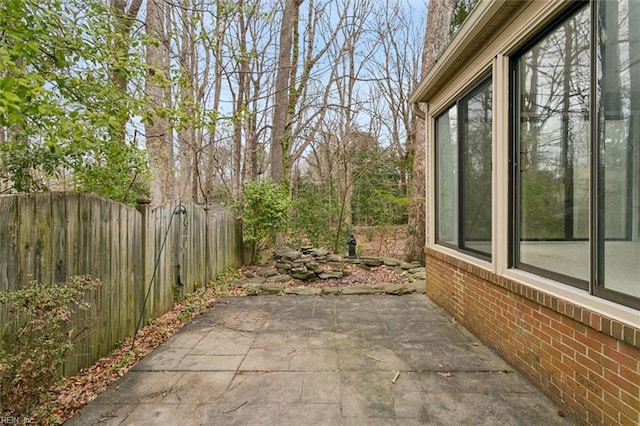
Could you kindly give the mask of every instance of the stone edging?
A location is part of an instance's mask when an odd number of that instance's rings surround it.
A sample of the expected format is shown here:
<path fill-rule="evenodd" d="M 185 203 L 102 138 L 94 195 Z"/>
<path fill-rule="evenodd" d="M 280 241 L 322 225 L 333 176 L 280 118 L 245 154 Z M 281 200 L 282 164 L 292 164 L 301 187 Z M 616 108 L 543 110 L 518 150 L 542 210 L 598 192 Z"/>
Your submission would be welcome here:
<path fill-rule="evenodd" d="M 400 295 L 418 292 L 425 293 L 426 289 L 425 281 L 426 273 L 425 268 L 417 263 L 409 263 L 391 258 L 385 258 L 365 257 L 352 259 L 333 254 L 328 250 L 304 247 L 300 249 L 281 248 L 275 252 L 271 264 L 253 267 L 245 271 L 245 278 L 234 282 L 233 286 L 242 288 L 249 295 L 269 294 L 274 295 L 370 295 L 377 294 Z M 295 279 L 304 282 L 342 278 L 346 276 L 345 269 L 347 265 L 356 265 L 364 269 L 369 269 L 386 266 L 408 280 L 407 284 L 381 283 L 371 286 L 362 285 L 348 286 L 289 286 L 285 284 Z"/>

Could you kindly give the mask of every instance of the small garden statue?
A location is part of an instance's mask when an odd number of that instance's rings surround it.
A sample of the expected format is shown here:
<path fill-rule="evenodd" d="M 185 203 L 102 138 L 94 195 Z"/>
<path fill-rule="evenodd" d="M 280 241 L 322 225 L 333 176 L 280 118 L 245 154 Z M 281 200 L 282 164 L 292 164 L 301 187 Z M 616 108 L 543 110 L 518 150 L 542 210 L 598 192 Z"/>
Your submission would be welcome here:
<path fill-rule="evenodd" d="M 356 252 L 356 245 L 357 243 L 353 233 L 348 237 L 347 243 L 348 245 L 348 257 L 351 258 L 355 258 L 357 257 Z"/>

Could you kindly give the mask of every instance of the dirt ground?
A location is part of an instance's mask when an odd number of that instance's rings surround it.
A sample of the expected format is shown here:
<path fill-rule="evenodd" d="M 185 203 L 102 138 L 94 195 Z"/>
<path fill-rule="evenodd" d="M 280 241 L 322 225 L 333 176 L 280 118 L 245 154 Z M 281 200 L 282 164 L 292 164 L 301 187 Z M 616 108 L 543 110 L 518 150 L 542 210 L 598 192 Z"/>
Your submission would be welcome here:
<path fill-rule="evenodd" d="M 404 257 L 404 251 L 408 237 L 407 232 L 407 225 L 400 225 L 396 226 L 362 227 L 356 227 L 355 232 L 355 237 L 357 242 L 356 249 L 357 253 L 361 256 L 386 257 L 401 259 Z"/>

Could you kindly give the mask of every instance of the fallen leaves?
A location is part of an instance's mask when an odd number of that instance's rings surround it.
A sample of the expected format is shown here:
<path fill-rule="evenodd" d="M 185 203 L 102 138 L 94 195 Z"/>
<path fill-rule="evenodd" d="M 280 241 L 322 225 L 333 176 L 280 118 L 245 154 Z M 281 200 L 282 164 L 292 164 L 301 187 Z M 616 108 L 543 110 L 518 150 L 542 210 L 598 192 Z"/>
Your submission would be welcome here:
<path fill-rule="evenodd" d="M 329 287 L 375 286 L 383 283 L 390 284 L 407 284 L 409 280 L 392 269 L 384 265 L 366 270 L 361 267 L 354 264 L 349 264 L 344 267 L 345 276 L 340 278 L 331 278 L 312 281 L 292 280 L 284 284 L 289 287 L 296 287 L 300 286 L 320 288 Z"/>
<path fill-rule="evenodd" d="M 49 424 L 61 424 L 72 416 L 80 409 L 95 398 L 134 366 L 139 361 L 182 328 L 187 321 L 206 307 L 211 306 L 221 295 L 214 288 L 210 288 L 192 297 L 174 305 L 172 309 L 162 316 L 150 322 L 138 332 L 132 348 L 133 336 L 127 338 L 115 349 L 109 354 L 101 358 L 91 367 L 79 371 L 76 375 L 64 378 L 61 384 L 51 391 L 54 406 Z M 203 309 L 186 309 L 187 305 L 192 308 L 196 304 Z M 184 313 L 188 311 L 192 311 L 187 317 Z"/>

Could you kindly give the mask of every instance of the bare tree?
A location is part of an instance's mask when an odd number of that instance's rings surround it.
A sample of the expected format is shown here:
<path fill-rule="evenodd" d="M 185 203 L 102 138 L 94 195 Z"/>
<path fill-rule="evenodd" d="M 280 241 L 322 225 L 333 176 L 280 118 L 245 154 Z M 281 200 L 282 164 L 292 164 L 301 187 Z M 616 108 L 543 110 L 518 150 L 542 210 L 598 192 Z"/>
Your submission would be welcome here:
<path fill-rule="evenodd" d="M 375 97 L 379 101 L 371 105 L 374 109 L 370 113 L 379 123 L 398 159 L 400 193 L 408 196 L 408 171 L 409 151 L 413 146 L 415 118 L 408 101 L 409 96 L 417 84 L 420 67 L 421 52 L 413 41 L 423 35 L 425 30 L 411 21 L 416 12 L 412 6 L 403 6 L 403 2 L 396 0 L 387 0 L 384 6 L 375 13 L 374 23 L 381 54 L 375 56 L 369 65 L 370 74 L 376 78 Z"/>
<path fill-rule="evenodd" d="M 164 11 L 163 7 L 165 3 L 159 0 L 148 0 L 146 14 L 146 27 L 147 35 L 154 39 L 146 45 L 146 59 L 148 70 L 145 86 L 147 107 L 152 111 L 156 112 L 153 117 L 145 122 L 146 143 L 152 177 L 150 185 L 150 192 L 152 205 L 159 205 L 173 198 L 174 192 L 174 168 L 173 147 L 171 142 L 169 126 L 162 111 L 166 106 L 166 95 L 164 87 L 168 74 L 168 52 L 164 30 L 165 26 Z"/>
<path fill-rule="evenodd" d="M 282 16 L 279 43 L 278 68 L 275 85 L 273 123 L 271 141 L 271 177 L 274 182 L 280 182 L 285 176 L 285 156 L 288 151 L 287 131 L 290 126 L 289 107 L 289 96 L 292 72 L 293 68 L 292 63 L 294 44 L 294 35 L 297 31 L 299 12 L 299 8 L 304 0 L 286 0 Z"/>
<path fill-rule="evenodd" d="M 111 0 L 110 6 L 114 27 L 114 33 L 111 37 L 114 56 L 113 61 L 113 65 L 109 71 L 111 80 L 122 93 L 125 93 L 128 89 L 129 80 L 125 69 L 117 64 L 121 61 L 117 56 L 129 51 L 132 34 L 137 16 L 142 5 L 142 0 Z M 117 129 L 111 131 L 111 141 L 124 144 L 126 132 L 126 126 L 130 117 L 127 113 L 123 113 L 118 116 L 119 121 L 119 125 Z"/>
<path fill-rule="evenodd" d="M 426 241 L 426 206 L 425 202 L 426 190 L 426 147 L 424 142 L 425 132 L 425 124 L 424 119 L 417 118 L 413 141 L 413 166 L 411 196 L 412 200 L 411 211 L 411 224 L 410 237 L 407 243 L 405 258 L 410 261 L 418 261 L 424 264 L 424 249 Z M 432 68 L 441 51 L 449 40 L 451 19 L 456 5 L 456 0 L 431 0 L 429 4 L 422 56 L 422 77 Z"/>

